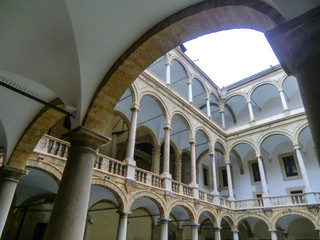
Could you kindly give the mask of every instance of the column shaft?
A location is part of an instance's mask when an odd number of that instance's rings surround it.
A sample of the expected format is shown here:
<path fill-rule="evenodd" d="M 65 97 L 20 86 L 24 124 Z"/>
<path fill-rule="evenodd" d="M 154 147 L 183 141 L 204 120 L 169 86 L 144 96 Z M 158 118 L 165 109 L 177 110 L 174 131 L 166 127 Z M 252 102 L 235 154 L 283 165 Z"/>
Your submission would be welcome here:
<path fill-rule="evenodd" d="M 91 185 L 92 174 L 94 163 L 97 157 L 96 149 L 100 147 L 104 143 L 108 143 L 109 139 L 101 135 L 95 133 L 83 127 L 79 127 L 66 134 L 66 136 L 71 144 L 68 157 L 59 188 L 54 204 L 49 225 L 48 226 L 45 237 L 46 240 L 76 240 L 83 239 L 89 200 Z"/>
<path fill-rule="evenodd" d="M 192 91 L 192 83 L 190 82 L 188 82 L 188 97 L 190 102 L 194 101 L 193 100 Z"/>
<path fill-rule="evenodd" d="M 199 225 L 197 224 L 193 224 L 192 226 L 191 224 L 192 236 L 192 240 L 198 240 L 198 229 Z"/>
<path fill-rule="evenodd" d="M 157 174 L 159 174 L 160 170 L 160 155 L 161 153 L 160 148 L 159 146 L 155 146 L 153 150 L 152 161 L 152 171 Z"/>
<path fill-rule="evenodd" d="M 168 63 L 166 65 L 166 84 L 170 84 L 171 83 L 171 79 L 169 78 L 171 78 L 170 73 L 170 68 L 171 64 L 169 63 Z"/>
<path fill-rule="evenodd" d="M 123 212 L 119 212 L 119 222 L 117 236 L 117 240 L 126 240 L 127 228 L 127 224 L 128 216 L 130 213 Z"/>
<path fill-rule="evenodd" d="M 135 164 L 134 159 L 134 152 L 135 144 L 136 130 L 137 120 L 137 116 L 139 109 L 138 107 L 134 106 L 131 109 L 132 114 L 131 117 L 131 121 L 129 133 L 128 139 L 128 143 L 126 157 L 126 162 L 128 163 Z"/>
<path fill-rule="evenodd" d="M 264 195 L 268 195 L 269 193 L 266 180 L 264 168 L 261 156 L 259 156 L 257 157 L 258 161 L 259 171 L 260 174 L 262 187 Z"/>
<path fill-rule="evenodd" d="M 7 219 L 12 202 L 15 192 L 18 183 L 19 183 L 18 179 L 19 179 L 28 173 L 27 171 L 11 167 L 5 166 L 4 166 L 0 168 L 0 239 Z"/>
<path fill-rule="evenodd" d="M 238 230 L 234 230 L 233 233 L 233 240 L 239 240 L 238 232 L 240 232 Z"/>
<path fill-rule="evenodd" d="M 212 185 L 214 194 L 218 194 L 217 180 L 216 175 L 217 177 L 216 171 L 215 154 L 213 151 L 211 152 L 210 153 L 211 168 L 212 180 Z"/>
<path fill-rule="evenodd" d="M 234 200 L 233 188 L 232 179 L 230 165 L 230 163 L 227 163 L 226 166 L 227 173 L 228 183 L 229 198 L 230 200 Z"/>
<path fill-rule="evenodd" d="M 210 117 L 211 117 L 210 101 L 210 98 L 206 98 L 207 113 L 207 116 Z"/>
<path fill-rule="evenodd" d="M 195 144 L 196 144 L 193 140 L 191 143 L 190 141 L 191 155 L 191 184 L 194 186 L 196 183 L 196 159 Z"/>
<path fill-rule="evenodd" d="M 271 234 L 271 240 L 278 240 L 277 235 L 277 230 L 270 230 L 272 231 L 269 230 Z"/>
<path fill-rule="evenodd" d="M 221 240 L 220 229 L 221 228 L 214 228 L 214 230 L 215 240 Z"/>
<path fill-rule="evenodd" d="M 308 192 L 312 192 L 311 184 L 310 183 L 306 170 L 303 158 L 301 154 L 301 150 L 300 147 L 295 147 L 297 158 L 300 168 L 302 176 L 304 181 L 305 187 L 305 192 L 308 193 Z"/>
<path fill-rule="evenodd" d="M 220 111 L 221 115 L 222 127 L 224 129 L 226 129 L 225 118 L 225 116 L 224 111 Z"/>
<path fill-rule="evenodd" d="M 161 221 L 161 229 L 160 236 L 160 240 L 168 240 L 168 221 L 171 219 L 160 219 Z"/>
<path fill-rule="evenodd" d="M 283 108 L 283 110 L 287 110 L 288 108 L 287 102 L 286 99 L 284 92 L 284 90 L 282 89 L 280 89 L 279 92 Z"/>
<path fill-rule="evenodd" d="M 163 169 L 163 174 L 167 176 L 171 173 L 169 173 L 170 169 L 169 170 L 170 162 L 170 127 L 164 127 L 165 135 L 164 149 L 164 153 L 163 162 L 164 160 Z"/>
<path fill-rule="evenodd" d="M 252 105 L 251 101 L 248 101 L 248 107 L 249 111 L 250 121 L 254 121 L 255 120 L 254 117 Z"/>

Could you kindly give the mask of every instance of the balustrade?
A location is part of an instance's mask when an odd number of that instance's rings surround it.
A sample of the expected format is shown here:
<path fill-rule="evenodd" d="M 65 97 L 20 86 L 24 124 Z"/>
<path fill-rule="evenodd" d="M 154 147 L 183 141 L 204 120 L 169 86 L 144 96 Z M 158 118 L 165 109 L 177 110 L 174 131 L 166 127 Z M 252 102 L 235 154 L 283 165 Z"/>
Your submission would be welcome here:
<path fill-rule="evenodd" d="M 43 135 L 41 139 L 39 141 L 37 145 L 34 150 L 35 152 L 52 155 L 66 160 L 68 155 L 68 148 L 70 147 L 70 143 L 67 142 L 57 138 L 47 135 Z"/>
<path fill-rule="evenodd" d="M 278 206 L 283 206 L 298 205 L 302 205 L 307 203 L 305 194 L 295 194 L 293 195 L 289 195 L 273 197 L 270 197 L 271 202 L 271 206 L 275 207 Z"/>

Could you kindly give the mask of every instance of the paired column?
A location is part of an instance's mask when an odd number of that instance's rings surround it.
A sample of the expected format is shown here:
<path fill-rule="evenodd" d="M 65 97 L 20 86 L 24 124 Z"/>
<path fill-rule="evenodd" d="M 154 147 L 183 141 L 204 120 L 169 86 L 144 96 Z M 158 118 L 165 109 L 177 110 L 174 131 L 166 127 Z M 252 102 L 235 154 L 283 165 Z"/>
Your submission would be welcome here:
<path fill-rule="evenodd" d="M 250 123 L 251 122 L 255 120 L 254 118 L 254 114 L 253 111 L 252 104 L 251 100 L 249 100 L 247 101 L 248 105 L 250 119 Z"/>
<path fill-rule="evenodd" d="M 231 171 L 230 162 L 229 160 L 225 160 L 226 162 L 227 180 L 228 178 L 228 189 L 229 195 L 228 199 L 230 200 L 234 200 L 233 188 L 232 179 Z"/>
<path fill-rule="evenodd" d="M 192 82 L 190 81 L 188 81 L 188 96 L 189 102 L 193 102 L 192 87 Z"/>
<path fill-rule="evenodd" d="M 19 179 L 29 173 L 28 172 L 28 171 L 8 166 L 2 166 L 0 169 L 0 239 L 2 234 L 7 218 L 12 202 Z"/>
<path fill-rule="evenodd" d="M 169 219 L 161 218 L 160 221 L 161 221 L 161 225 L 160 240 L 168 240 L 168 222 L 171 220 Z"/>
<path fill-rule="evenodd" d="M 199 224 L 191 224 L 192 238 L 192 240 L 198 240 L 198 232 Z"/>
<path fill-rule="evenodd" d="M 297 158 L 300 168 L 302 176 L 304 181 L 305 187 L 305 193 L 308 193 L 313 192 L 306 170 L 303 158 L 301 152 L 301 148 L 299 146 L 295 146 L 295 149 Z"/>
<path fill-rule="evenodd" d="M 134 157 L 135 141 L 136 135 L 137 117 L 139 109 L 139 107 L 137 104 L 133 104 L 130 110 L 131 110 L 131 121 L 128 139 L 128 143 L 126 155 L 126 159 L 125 160 L 127 164 L 127 181 L 132 182 L 132 183 L 136 181 L 134 179 L 135 172 L 136 162 L 135 164 Z"/>
<path fill-rule="evenodd" d="M 281 89 L 283 88 L 279 89 L 279 92 L 283 108 L 284 111 L 289 109 L 288 108 L 288 107 L 285 94 L 283 89 Z"/>
<path fill-rule="evenodd" d="M 169 124 L 166 124 L 164 128 L 165 133 L 164 152 L 163 162 L 164 161 L 163 167 L 163 171 L 162 175 L 165 177 L 164 182 L 166 191 L 172 192 L 171 191 L 172 189 L 171 176 L 169 168 L 170 164 L 170 132 L 171 128 Z"/>
<path fill-rule="evenodd" d="M 226 129 L 225 119 L 225 115 L 224 111 L 220 111 L 222 124 L 222 128 L 225 129 Z"/>
<path fill-rule="evenodd" d="M 239 240 L 239 236 L 238 235 L 239 231 L 237 230 L 232 230 L 233 234 L 233 240 Z"/>
<path fill-rule="evenodd" d="M 216 175 L 217 177 L 216 170 L 215 153 L 214 151 L 210 151 L 209 153 L 210 157 L 211 167 L 212 178 L 213 194 L 215 195 L 219 195 L 217 184 L 217 180 Z"/>
<path fill-rule="evenodd" d="M 119 211 L 119 220 L 117 236 L 117 240 L 126 240 L 127 228 L 128 217 L 131 213 L 132 212 L 127 212 Z"/>
<path fill-rule="evenodd" d="M 170 77 L 171 74 L 170 73 L 171 63 L 166 63 L 166 84 L 171 84 L 171 75 Z"/>
<path fill-rule="evenodd" d="M 211 117 L 211 112 L 210 103 L 210 99 L 208 96 L 206 99 L 207 116 L 210 117 Z"/>
<path fill-rule="evenodd" d="M 97 155 L 97 149 L 103 144 L 109 143 L 110 139 L 102 135 L 96 133 L 84 127 L 80 126 L 71 131 L 64 136 L 71 144 L 68 157 L 56 198 L 54 204 L 49 225 L 46 231 L 45 240 L 76 240 L 83 239 L 90 193 L 93 168 Z"/>
<path fill-rule="evenodd" d="M 304 105 L 310 128 L 318 158 L 320 157 L 320 115 L 319 100 L 320 84 L 319 86 L 320 70 L 319 66 L 320 58 L 320 49 L 319 45 L 320 39 L 320 7 L 317 7 L 296 18 L 282 24 L 266 33 L 266 36 L 270 44 L 278 58 L 283 68 L 288 75 L 294 75 L 297 79 L 301 95 Z"/>

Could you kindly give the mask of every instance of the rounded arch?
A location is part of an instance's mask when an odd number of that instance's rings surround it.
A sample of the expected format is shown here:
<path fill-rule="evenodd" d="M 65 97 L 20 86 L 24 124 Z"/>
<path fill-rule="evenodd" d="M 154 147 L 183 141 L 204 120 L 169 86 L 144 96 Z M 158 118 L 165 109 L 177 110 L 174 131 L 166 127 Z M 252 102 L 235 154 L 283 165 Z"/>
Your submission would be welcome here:
<path fill-rule="evenodd" d="M 131 207 L 135 200 L 136 200 L 143 197 L 147 198 L 153 202 L 157 207 L 160 214 L 160 217 L 163 218 L 165 217 L 165 213 L 167 209 L 166 204 L 166 203 L 161 196 L 154 192 L 146 191 L 148 190 L 145 190 L 137 192 L 131 196 L 129 202 L 128 201 L 127 211 L 130 211 Z"/>
<path fill-rule="evenodd" d="M 205 96 L 208 97 L 209 93 L 209 91 L 208 87 L 206 83 L 203 79 L 204 78 L 200 77 L 197 73 L 192 73 L 190 77 L 190 78 L 192 82 L 193 85 L 193 81 L 194 79 L 199 81 L 199 82 L 202 86 L 205 92 Z"/>
<path fill-rule="evenodd" d="M 254 91 L 260 87 L 264 86 L 265 85 L 270 85 L 275 86 L 278 91 L 280 89 L 279 84 L 275 81 L 267 79 L 267 80 L 264 81 L 254 85 L 248 92 L 247 97 L 248 95 L 248 100 L 250 100 L 252 95 Z"/>
<path fill-rule="evenodd" d="M 176 54 L 172 55 L 170 59 L 170 61 L 171 65 L 173 60 L 174 60 L 178 62 L 183 68 L 185 72 L 187 77 L 187 82 L 190 78 L 191 79 L 192 74 L 191 74 L 188 66 L 186 62 L 185 64 L 185 61 L 176 55 L 174 55 Z"/>
<path fill-rule="evenodd" d="M 227 150 L 227 153 L 226 153 L 229 157 L 230 155 L 230 154 L 233 148 L 234 148 L 238 145 L 243 144 L 247 144 L 251 146 L 255 152 L 257 156 L 257 147 L 254 142 L 251 141 L 247 139 L 241 139 L 237 141 L 236 141 L 229 146 Z"/>
<path fill-rule="evenodd" d="M 202 132 L 204 136 L 208 142 L 209 151 L 210 150 L 212 150 L 213 146 L 213 144 L 212 146 L 213 141 L 210 136 L 211 136 L 207 130 L 201 125 L 198 125 L 195 129 L 194 131 L 195 135 L 195 137 L 198 131 Z"/>
<path fill-rule="evenodd" d="M 171 212 L 174 207 L 179 206 L 183 208 L 188 214 L 191 222 L 193 223 L 197 223 L 196 220 L 196 211 L 192 205 L 186 201 L 185 201 L 178 199 L 179 200 L 175 200 L 169 204 L 167 209 L 166 216 L 168 219 L 169 217 Z"/>
<path fill-rule="evenodd" d="M 226 219 L 230 226 L 232 230 L 237 230 L 236 227 L 235 221 L 234 220 L 232 216 L 233 215 L 231 215 L 227 213 L 223 213 L 223 214 L 219 216 L 218 221 L 220 224 L 221 226 L 221 221 L 224 219 Z"/>
<path fill-rule="evenodd" d="M 127 195 L 121 187 L 110 181 L 106 181 L 103 179 L 97 177 L 93 177 L 92 180 L 92 185 L 95 185 L 106 189 L 112 193 L 118 202 L 118 203 L 120 210 L 127 211 L 126 206 L 128 206 L 128 199 Z"/>
<path fill-rule="evenodd" d="M 197 218 L 198 223 L 200 223 L 200 217 L 202 213 L 208 213 L 209 216 L 211 221 L 214 222 L 216 222 L 218 218 L 218 217 L 214 211 L 211 210 L 213 209 L 207 206 L 204 206 L 197 210 L 196 220 Z"/>
<path fill-rule="evenodd" d="M 26 168 L 29 168 L 38 170 L 48 175 L 53 178 L 53 180 L 57 183 L 58 187 L 61 181 L 63 170 L 62 170 L 57 167 L 46 162 L 41 162 L 35 159 L 32 159 L 32 158 L 28 160 L 26 164 Z"/>
<path fill-rule="evenodd" d="M 192 123 L 190 119 L 184 114 L 186 113 L 184 113 L 179 109 L 175 109 L 171 114 L 169 121 L 171 126 L 172 126 L 172 120 L 175 115 L 179 116 L 184 122 L 188 130 L 189 134 L 189 139 L 195 138 L 194 137 L 195 135 L 193 130 L 194 128 Z"/>
<path fill-rule="evenodd" d="M 217 92 L 212 90 L 208 89 L 208 96 L 210 96 L 212 94 L 215 98 L 215 100 L 216 98 L 218 105 L 220 101 L 219 100 L 220 98 Z"/>
<path fill-rule="evenodd" d="M 294 141 L 294 145 L 299 143 L 299 140 L 298 139 L 302 131 L 306 129 L 308 126 L 309 128 L 309 126 L 308 122 L 306 122 L 302 124 L 297 128 L 296 128 L 293 135 L 294 137 L 293 136 Z"/>
<path fill-rule="evenodd" d="M 284 72 L 281 76 L 278 81 L 279 83 L 279 88 L 282 89 L 283 89 L 283 84 L 285 80 L 290 76 Z"/>
<path fill-rule="evenodd" d="M 162 111 L 162 112 L 164 116 L 164 123 L 168 123 L 168 115 L 169 111 L 167 105 L 162 99 L 160 96 L 158 96 L 155 92 L 148 90 L 146 90 L 141 92 L 138 101 L 137 99 L 139 107 L 141 102 L 141 101 L 144 96 L 148 96 L 155 100 L 159 106 Z"/>
<path fill-rule="evenodd" d="M 231 93 L 231 94 L 227 96 L 223 104 L 223 107 L 225 107 L 226 103 L 232 98 L 238 96 L 243 97 L 247 102 L 248 100 L 248 95 L 246 93 L 242 92 L 234 92 L 236 93 Z"/>
<path fill-rule="evenodd" d="M 141 128 L 141 130 L 145 130 L 150 136 L 151 138 L 151 142 L 148 143 L 151 143 L 154 147 L 158 146 L 158 141 L 155 135 L 152 130 L 148 127 L 143 125 L 139 126 L 138 126 L 136 130 L 137 133 Z M 137 138 L 135 144 L 138 144 L 143 142 L 139 142 Z"/>
<path fill-rule="evenodd" d="M 292 210 L 291 208 L 291 210 L 280 212 L 273 216 L 271 220 L 271 224 L 273 225 L 274 229 L 278 221 L 279 220 L 283 217 L 289 216 L 292 215 L 297 215 L 305 218 L 312 222 L 312 223 L 316 229 L 318 229 L 320 224 L 319 224 L 317 220 L 317 216 L 312 215 L 312 213 L 303 211 L 296 210 Z"/>
<path fill-rule="evenodd" d="M 252 217 L 250 218 L 255 218 L 259 219 L 264 222 L 267 226 L 268 228 L 272 228 L 272 225 L 269 219 L 266 217 L 262 215 L 252 213 L 252 214 L 241 215 L 240 217 L 236 219 L 235 224 L 236 229 L 238 229 L 240 224 L 241 224 L 242 221 L 247 220 L 245 219 Z"/>
<path fill-rule="evenodd" d="M 138 99 L 139 90 L 137 88 L 137 84 L 136 86 L 135 82 L 132 82 L 134 83 L 129 86 L 129 90 L 131 95 L 131 102 L 133 103 L 137 103 Z"/>
<path fill-rule="evenodd" d="M 224 141 L 220 138 L 216 138 L 215 140 L 214 138 L 213 145 L 214 148 L 216 144 L 218 143 L 224 148 L 222 149 L 224 154 L 226 154 L 227 147 Z"/>
<path fill-rule="evenodd" d="M 288 132 L 284 130 L 279 130 L 275 131 L 269 132 L 261 136 L 257 142 L 258 152 L 257 151 L 258 156 L 260 154 L 259 150 L 263 142 L 269 137 L 275 135 L 282 135 L 286 137 L 291 141 L 292 145 L 294 145 L 294 140 L 291 134 Z"/>
<path fill-rule="evenodd" d="M 117 110 L 113 110 L 113 114 L 116 116 L 118 116 L 122 118 L 125 122 L 128 128 L 130 127 L 130 122 L 126 115 L 121 112 Z"/>
<path fill-rule="evenodd" d="M 105 129 L 107 121 L 110 115 L 111 111 L 125 89 L 137 78 L 139 74 L 151 64 L 154 60 L 163 55 L 171 49 L 181 44 L 198 36 L 212 32 L 234 28 L 241 28 L 242 27 L 255 29 L 264 32 L 271 29 L 286 21 L 275 9 L 261 1 L 245 0 L 236 3 L 231 0 L 227 1 L 214 1 L 210 2 L 204 1 L 191 6 L 176 13 L 166 19 L 148 31 L 132 45 L 128 49 L 115 63 L 107 72 L 96 91 L 92 99 L 82 123 L 86 127 L 96 132 L 103 133 Z M 212 20 L 213 16 L 226 16 L 228 17 L 215 18 Z M 102 101 L 104 104 L 103 108 L 100 106 Z M 118 87 L 118 91 L 113 90 Z M 101 112 L 96 110 L 101 108 Z"/>

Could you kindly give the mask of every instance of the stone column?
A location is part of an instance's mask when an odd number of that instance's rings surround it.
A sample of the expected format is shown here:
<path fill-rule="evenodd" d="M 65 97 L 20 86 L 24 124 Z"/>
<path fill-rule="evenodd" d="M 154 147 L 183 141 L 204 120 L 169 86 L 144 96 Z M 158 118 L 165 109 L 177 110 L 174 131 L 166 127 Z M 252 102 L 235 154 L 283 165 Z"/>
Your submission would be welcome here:
<path fill-rule="evenodd" d="M 160 240 L 168 240 L 168 222 L 171 220 L 169 219 L 161 218 L 160 221 L 161 221 L 161 225 Z"/>
<path fill-rule="evenodd" d="M 250 120 L 250 122 L 252 122 L 256 119 L 254 119 L 254 115 L 253 111 L 252 104 L 251 100 L 249 100 L 247 101 L 248 105 Z"/>
<path fill-rule="evenodd" d="M 181 169 L 182 165 L 182 158 L 181 160 L 182 154 L 180 154 L 178 159 L 177 160 L 175 164 L 176 164 L 175 168 L 176 176 L 176 180 L 180 182 L 181 182 L 182 168 Z"/>
<path fill-rule="evenodd" d="M 118 135 L 114 134 L 112 136 L 112 142 L 111 140 L 112 145 L 111 156 L 112 158 L 116 158 L 117 148 L 117 136 Z"/>
<path fill-rule="evenodd" d="M 196 143 L 194 139 L 193 139 L 191 140 L 190 140 L 191 158 L 191 183 L 193 190 L 193 194 L 195 198 L 199 198 L 198 183 L 197 185 L 196 178 L 196 152 L 195 147 Z"/>
<path fill-rule="evenodd" d="M 208 117 L 211 117 L 210 100 L 210 99 L 208 96 L 206 99 L 207 114 Z"/>
<path fill-rule="evenodd" d="M 153 148 L 152 163 L 152 171 L 157 174 L 161 173 L 160 172 L 160 157 L 161 153 L 160 146 L 156 146 Z"/>
<path fill-rule="evenodd" d="M 15 192 L 16 188 L 20 178 L 28 174 L 28 171 L 8 166 L 2 166 L 0 169 L 0 239 L 8 216 L 8 215 L 12 202 Z"/>
<path fill-rule="evenodd" d="M 213 239 L 217 240 L 221 240 L 221 238 L 220 231 L 221 227 L 216 227 L 214 228 L 214 232 L 215 238 Z"/>
<path fill-rule="evenodd" d="M 192 238 L 192 240 L 198 240 L 198 232 L 199 224 L 191 224 Z"/>
<path fill-rule="evenodd" d="M 127 229 L 127 225 L 128 217 L 131 213 L 132 212 L 127 212 L 119 211 L 119 220 L 117 236 L 117 240 L 126 240 Z"/>
<path fill-rule="evenodd" d="M 279 89 L 279 92 L 283 108 L 284 111 L 289 109 L 288 108 L 288 107 L 286 99 L 284 92 L 284 90 L 283 89 Z"/>
<path fill-rule="evenodd" d="M 172 185 L 171 181 L 172 177 L 171 176 L 169 166 L 170 168 L 170 132 L 171 128 L 169 124 L 167 124 L 164 126 L 165 136 L 164 146 L 163 167 L 163 171 L 162 176 L 164 176 L 165 177 L 164 182 L 165 188 L 167 192 L 165 193 L 168 193 L 172 191 Z"/>
<path fill-rule="evenodd" d="M 312 189 L 310 183 L 306 170 L 303 158 L 301 154 L 301 150 L 300 146 L 295 146 L 295 149 L 297 158 L 300 168 L 302 176 L 304 181 L 305 187 L 305 193 L 309 193 L 314 191 Z"/>
<path fill-rule="evenodd" d="M 183 240 L 183 231 L 184 229 L 183 228 L 178 226 L 177 229 L 177 238 L 176 236 L 177 240 Z"/>
<path fill-rule="evenodd" d="M 239 231 L 237 230 L 232 230 L 233 234 L 233 240 L 239 240 L 239 236 L 238 235 Z"/>
<path fill-rule="evenodd" d="M 136 164 L 134 160 L 134 155 L 135 143 L 136 133 L 137 117 L 139 109 L 139 107 L 137 104 L 133 104 L 131 108 L 131 113 L 132 111 L 131 117 L 131 121 L 128 138 L 128 143 L 126 155 L 126 159 L 125 160 L 127 164 L 127 182 L 135 184 L 135 170 Z"/>
<path fill-rule="evenodd" d="M 270 232 L 271 236 L 271 240 L 277 240 L 277 230 L 275 229 L 269 229 L 268 231 Z"/>
<path fill-rule="evenodd" d="M 320 7 L 317 7 L 293 19 L 282 24 L 266 33 L 266 37 L 278 58 L 283 68 L 288 75 L 294 75 L 297 79 L 301 95 L 304 105 L 307 117 L 314 143 L 318 159 L 320 156 L 320 117 L 319 98 L 320 86 L 319 82 L 320 76 L 320 69 L 319 65 L 320 59 Z"/>
<path fill-rule="evenodd" d="M 96 133 L 84 127 L 79 126 L 66 134 L 64 137 L 70 142 L 69 154 L 58 191 L 54 204 L 49 225 L 46 231 L 45 240 L 76 240 L 83 239 L 90 194 L 92 175 L 94 163 L 97 157 L 97 149 L 103 144 L 109 143 L 110 139 L 102 135 Z"/>
<path fill-rule="evenodd" d="M 171 84 L 171 80 L 170 71 L 171 63 L 166 63 L 166 84 L 170 85 Z"/>
<path fill-rule="evenodd" d="M 229 195 L 228 199 L 231 200 L 235 200 L 234 198 L 233 189 L 232 178 L 230 164 L 229 160 L 225 160 L 226 162 L 226 167 L 228 182 L 228 189 Z"/>
<path fill-rule="evenodd" d="M 193 102 L 192 87 L 192 82 L 190 81 L 188 81 L 188 96 L 189 102 Z"/>
<path fill-rule="evenodd" d="M 261 178 L 261 182 L 264 196 L 269 196 L 269 193 L 266 180 L 264 168 L 261 156 L 259 154 L 257 157 L 259 169 L 260 176 Z"/>
<path fill-rule="evenodd" d="M 215 195 L 219 195 L 217 184 L 217 180 L 216 176 L 217 178 L 216 167 L 215 157 L 215 153 L 214 151 L 210 151 L 209 153 L 210 157 L 211 167 L 212 180 L 213 192 L 211 192 Z"/>
<path fill-rule="evenodd" d="M 225 120 L 225 116 L 224 111 L 220 111 L 222 124 L 222 128 L 225 129 L 226 129 Z"/>

